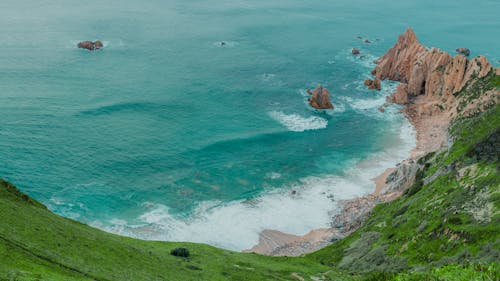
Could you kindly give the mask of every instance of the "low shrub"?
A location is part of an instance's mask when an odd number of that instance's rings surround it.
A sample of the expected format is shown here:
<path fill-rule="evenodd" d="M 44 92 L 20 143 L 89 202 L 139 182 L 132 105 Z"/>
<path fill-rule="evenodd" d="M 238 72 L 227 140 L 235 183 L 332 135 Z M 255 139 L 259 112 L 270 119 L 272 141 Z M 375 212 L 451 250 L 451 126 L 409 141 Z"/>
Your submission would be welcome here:
<path fill-rule="evenodd" d="M 174 248 L 170 253 L 171 255 L 179 257 L 188 258 L 190 255 L 189 250 L 185 248 Z"/>

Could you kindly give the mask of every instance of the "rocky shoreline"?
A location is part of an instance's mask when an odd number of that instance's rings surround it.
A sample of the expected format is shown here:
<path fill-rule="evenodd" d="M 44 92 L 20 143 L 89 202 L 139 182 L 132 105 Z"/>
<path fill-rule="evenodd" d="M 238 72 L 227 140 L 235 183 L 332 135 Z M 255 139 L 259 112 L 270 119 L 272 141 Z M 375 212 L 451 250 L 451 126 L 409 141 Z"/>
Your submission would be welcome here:
<path fill-rule="evenodd" d="M 299 256 L 322 248 L 348 235 L 360 227 L 375 206 L 380 203 L 390 201 L 399 197 L 414 183 L 418 171 L 421 167 L 419 159 L 431 152 L 436 152 L 448 146 L 447 131 L 452 121 L 460 117 L 470 116 L 482 111 L 500 101 L 500 92 L 493 90 L 482 93 L 479 97 L 466 97 L 458 95 L 461 91 L 469 89 L 482 78 L 488 75 L 500 75 L 500 68 L 495 69 L 483 55 L 469 60 L 463 53 L 453 57 L 449 54 L 436 48 L 429 49 L 419 43 L 413 29 L 409 28 L 398 39 L 397 43 L 376 61 L 377 66 L 371 73 L 374 77 L 373 82 L 387 79 L 400 82 L 393 96 L 387 97 L 388 101 L 405 106 L 403 112 L 415 129 L 417 142 L 409 157 L 394 167 L 389 168 L 373 180 L 376 186 L 375 191 L 370 195 L 341 202 L 342 210 L 332 218 L 330 228 L 316 229 L 303 236 L 292 235 L 273 230 L 265 230 L 260 234 L 259 244 L 246 251 L 275 256 Z M 371 83 L 366 83 L 368 87 L 375 88 Z"/>

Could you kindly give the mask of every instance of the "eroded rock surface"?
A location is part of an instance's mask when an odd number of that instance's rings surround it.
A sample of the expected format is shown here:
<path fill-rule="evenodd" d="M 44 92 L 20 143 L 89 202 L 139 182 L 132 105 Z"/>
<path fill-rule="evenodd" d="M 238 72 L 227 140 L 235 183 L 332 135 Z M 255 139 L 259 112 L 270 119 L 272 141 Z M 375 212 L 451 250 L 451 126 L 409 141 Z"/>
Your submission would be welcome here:
<path fill-rule="evenodd" d="M 445 146 L 447 142 L 447 129 L 451 121 L 459 116 L 473 115 L 498 102 L 500 93 L 496 90 L 483 92 L 481 97 L 470 98 L 458 97 L 457 94 L 470 88 L 478 81 L 494 71 L 492 66 L 484 56 L 480 56 L 470 59 L 460 54 L 453 57 L 449 54 L 437 48 L 427 48 L 420 44 L 412 29 L 408 28 L 398 39 L 395 45 L 376 61 L 377 66 L 371 73 L 381 80 L 387 79 L 401 82 L 389 100 L 395 103 L 405 105 L 405 112 L 417 131 L 417 150 L 423 154 L 437 150 Z"/>
<path fill-rule="evenodd" d="M 313 108 L 320 109 L 333 109 L 334 107 L 330 99 L 330 93 L 327 89 L 320 85 L 318 85 L 314 91 L 307 90 L 307 91 L 311 96 L 308 100 L 310 104 Z"/>
<path fill-rule="evenodd" d="M 481 78 L 485 76 L 492 70 L 492 66 L 484 56 L 479 56 L 469 60 L 465 56 L 459 55 L 453 57 L 449 54 L 436 48 L 428 49 L 420 44 L 415 34 L 411 28 L 408 28 L 404 34 L 400 35 L 396 44 L 385 54 L 377 61 L 377 66 L 374 72 L 376 77 L 382 80 L 387 79 L 401 82 L 398 92 L 399 98 L 393 102 L 400 103 L 406 103 L 412 98 L 421 95 L 433 96 L 435 97 L 442 96 L 447 98 L 462 90 L 469 81 Z"/>
<path fill-rule="evenodd" d="M 364 83 L 369 89 L 376 90 L 381 90 L 381 83 L 379 78 L 377 77 L 376 76 L 373 80 L 369 79 L 365 80 Z"/>

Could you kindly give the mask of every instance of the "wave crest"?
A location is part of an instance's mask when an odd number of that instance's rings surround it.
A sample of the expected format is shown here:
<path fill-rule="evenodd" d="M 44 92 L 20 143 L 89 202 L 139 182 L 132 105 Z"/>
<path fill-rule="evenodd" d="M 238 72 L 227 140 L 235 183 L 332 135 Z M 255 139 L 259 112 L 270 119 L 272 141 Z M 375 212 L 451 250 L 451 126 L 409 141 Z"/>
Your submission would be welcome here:
<path fill-rule="evenodd" d="M 278 111 L 269 111 L 269 116 L 277 121 L 287 128 L 288 130 L 296 132 L 302 132 L 308 130 L 315 130 L 327 128 L 328 122 L 326 119 L 316 116 L 304 117 L 297 114 L 286 114 L 282 112 Z"/>

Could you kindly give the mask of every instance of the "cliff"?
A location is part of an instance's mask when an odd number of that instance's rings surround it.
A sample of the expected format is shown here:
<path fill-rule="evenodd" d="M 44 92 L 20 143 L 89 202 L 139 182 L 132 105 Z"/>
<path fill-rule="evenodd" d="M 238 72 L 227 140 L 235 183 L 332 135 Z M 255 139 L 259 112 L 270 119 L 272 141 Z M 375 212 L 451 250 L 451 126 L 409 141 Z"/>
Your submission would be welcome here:
<path fill-rule="evenodd" d="M 405 33 L 399 36 L 397 43 L 385 54 L 377 60 L 377 66 L 374 72 L 377 78 L 382 80 L 387 79 L 402 82 L 399 86 L 395 102 L 402 104 L 408 103 L 414 98 L 420 95 L 424 95 L 430 97 L 439 98 L 438 100 L 445 103 L 453 99 L 453 95 L 459 92 L 469 83 L 473 80 L 476 80 L 484 77 L 492 71 L 493 67 L 483 55 L 469 60 L 464 55 L 458 55 L 454 57 L 447 53 L 436 48 L 432 48 L 428 49 L 420 44 L 415 34 L 411 28 L 408 28 Z"/>
<path fill-rule="evenodd" d="M 445 146 L 448 140 L 446 133 L 451 121 L 460 118 L 474 115 L 499 102 L 500 92 L 492 86 L 484 85 L 481 89 L 476 87 L 488 76 L 498 77 L 499 69 L 494 69 L 489 61 L 483 56 L 469 59 L 463 55 L 453 56 L 437 48 L 427 48 L 420 43 L 412 29 L 408 28 L 398 39 L 395 45 L 376 61 L 377 65 L 372 72 L 376 79 L 387 79 L 400 82 L 395 93 L 387 99 L 398 104 L 405 105 L 405 112 L 417 130 L 417 147 L 413 158 L 438 150 Z M 474 96 L 466 95 L 474 89 Z"/>
<path fill-rule="evenodd" d="M 391 201 L 401 196 L 416 183 L 420 172 L 424 167 L 420 159 L 424 156 L 447 148 L 453 140 L 448 134 L 450 126 L 453 122 L 478 115 L 499 103 L 500 91 L 500 69 L 495 70 L 484 56 L 468 59 L 462 55 L 453 56 L 436 48 L 427 48 L 420 44 L 412 29 L 408 28 L 398 39 L 395 45 L 376 61 L 377 67 L 371 72 L 375 79 L 365 81 L 365 85 L 370 86 L 376 81 L 387 79 L 400 82 L 395 93 L 388 97 L 389 101 L 402 105 L 405 114 L 417 131 L 417 144 L 408 159 L 398 164 L 376 179 L 377 187 L 375 192 L 367 196 L 342 202 L 343 207 L 340 213 L 332 218 L 331 228 L 321 230 L 321 235 L 313 237 L 312 233 L 299 237 L 282 233 L 278 235 L 263 235 L 258 245 L 250 250 L 259 253 L 273 255 L 298 255 L 317 250 L 325 245 L 324 237 L 331 241 L 340 239 L 349 235 L 361 226 L 377 204 Z"/>

